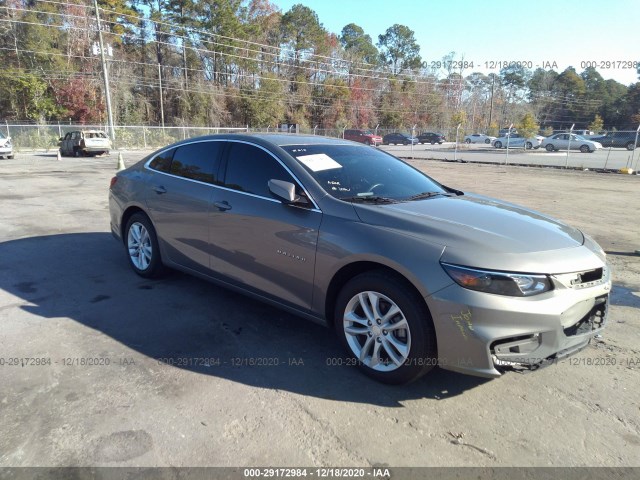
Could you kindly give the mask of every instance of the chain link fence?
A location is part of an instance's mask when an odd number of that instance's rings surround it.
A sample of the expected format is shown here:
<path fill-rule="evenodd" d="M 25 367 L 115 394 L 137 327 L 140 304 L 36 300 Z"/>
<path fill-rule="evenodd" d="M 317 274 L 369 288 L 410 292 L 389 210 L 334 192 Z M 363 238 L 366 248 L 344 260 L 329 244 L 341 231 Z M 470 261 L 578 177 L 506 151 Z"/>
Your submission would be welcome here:
<path fill-rule="evenodd" d="M 154 126 L 124 125 L 114 127 L 115 135 L 113 142 L 113 149 L 155 149 L 185 139 L 205 135 L 224 133 L 259 132 L 266 133 L 283 132 L 309 134 L 339 138 L 343 138 L 344 128 L 327 128 L 290 126 L 261 128 L 237 127 L 222 127 Z M 16 152 L 25 152 L 38 150 L 45 151 L 57 150 L 60 139 L 69 132 L 81 130 L 98 130 L 109 134 L 109 130 L 105 124 L 12 124 L 6 123 L 1 127 L 12 140 Z M 373 133 L 381 136 L 397 132 L 417 135 L 426 132 L 442 133 L 437 128 L 381 128 L 377 127 L 369 129 Z M 445 134 L 447 140 L 455 141 L 455 130 L 452 138 Z"/>

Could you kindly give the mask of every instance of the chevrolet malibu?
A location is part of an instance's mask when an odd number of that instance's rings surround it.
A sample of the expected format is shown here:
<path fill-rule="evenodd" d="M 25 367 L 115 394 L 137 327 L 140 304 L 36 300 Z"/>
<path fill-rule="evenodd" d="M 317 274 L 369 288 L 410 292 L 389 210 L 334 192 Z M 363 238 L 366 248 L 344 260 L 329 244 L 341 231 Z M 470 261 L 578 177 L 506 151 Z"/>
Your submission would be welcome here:
<path fill-rule="evenodd" d="M 385 152 L 349 141 L 311 136 L 278 134 L 226 135 L 193 138 L 163 148 L 116 175 L 111 182 L 109 198 L 112 233 L 124 246 L 126 257 L 135 273 L 146 278 L 160 276 L 166 267 L 178 269 L 252 296 L 334 329 L 348 356 L 363 372 L 381 382 L 397 384 L 413 381 L 437 365 L 448 370 L 493 378 L 510 369 L 535 369 L 581 350 L 605 326 L 611 280 L 604 252 L 589 236 L 553 218 L 518 206 L 445 186 Z"/>

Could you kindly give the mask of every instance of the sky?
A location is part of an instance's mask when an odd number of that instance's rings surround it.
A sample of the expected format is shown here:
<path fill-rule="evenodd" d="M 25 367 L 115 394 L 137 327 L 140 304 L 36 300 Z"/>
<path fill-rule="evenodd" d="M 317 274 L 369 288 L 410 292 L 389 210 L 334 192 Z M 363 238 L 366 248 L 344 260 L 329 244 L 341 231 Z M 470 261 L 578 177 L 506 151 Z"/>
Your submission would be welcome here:
<path fill-rule="evenodd" d="M 525 66 L 552 68 L 559 72 L 572 65 L 579 74 L 591 62 L 604 79 L 614 79 L 626 85 L 638 82 L 638 73 L 631 63 L 640 61 L 640 0 L 391 0 L 270 0 L 284 12 L 299 2 L 317 12 L 320 21 L 327 30 L 339 35 L 344 26 L 350 23 L 360 25 L 376 44 L 379 36 L 395 23 L 405 25 L 415 32 L 415 39 L 420 46 L 423 61 L 438 61 L 451 52 L 456 52 L 455 60 L 473 61 L 475 68 L 463 71 L 465 76 L 476 70 L 483 73 L 497 73 L 506 62 L 529 62 Z"/>

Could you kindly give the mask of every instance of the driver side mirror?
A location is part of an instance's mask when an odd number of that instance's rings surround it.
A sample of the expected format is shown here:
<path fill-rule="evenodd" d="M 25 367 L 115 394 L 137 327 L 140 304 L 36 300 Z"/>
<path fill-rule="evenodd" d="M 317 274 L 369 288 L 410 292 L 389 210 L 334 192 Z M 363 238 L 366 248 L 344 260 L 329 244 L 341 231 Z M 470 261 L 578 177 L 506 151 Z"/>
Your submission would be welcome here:
<path fill-rule="evenodd" d="M 285 203 L 288 204 L 302 204 L 304 205 L 309 204 L 307 198 L 296 194 L 296 187 L 293 183 L 281 180 L 272 179 L 268 181 L 268 185 L 270 192 Z"/>

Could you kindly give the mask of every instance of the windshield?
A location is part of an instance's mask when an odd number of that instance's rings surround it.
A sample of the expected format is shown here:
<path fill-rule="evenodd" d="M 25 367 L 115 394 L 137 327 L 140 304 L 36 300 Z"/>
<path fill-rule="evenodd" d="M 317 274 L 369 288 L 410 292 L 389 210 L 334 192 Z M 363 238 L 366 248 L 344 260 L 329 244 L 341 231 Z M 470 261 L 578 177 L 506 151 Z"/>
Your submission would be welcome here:
<path fill-rule="evenodd" d="M 347 199 L 373 197 L 383 197 L 396 200 L 406 200 L 426 192 L 449 193 L 439 183 L 400 160 L 380 150 L 366 146 L 350 145 L 291 145 L 281 147 L 292 155 L 307 170 L 326 192 L 338 199 Z"/>

